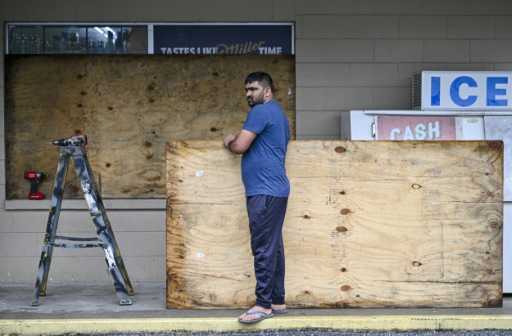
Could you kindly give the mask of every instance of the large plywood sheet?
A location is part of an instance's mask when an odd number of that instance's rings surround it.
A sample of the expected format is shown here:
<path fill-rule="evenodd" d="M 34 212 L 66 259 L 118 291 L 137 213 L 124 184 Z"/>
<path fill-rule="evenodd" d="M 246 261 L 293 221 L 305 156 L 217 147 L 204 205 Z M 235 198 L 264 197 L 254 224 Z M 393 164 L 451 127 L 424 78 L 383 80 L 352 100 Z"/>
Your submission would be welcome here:
<path fill-rule="evenodd" d="M 6 199 L 26 199 L 31 185 L 24 177 L 24 171 L 36 170 L 50 175 L 37 186 L 46 196 L 51 196 L 59 154 L 59 149 L 49 144 L 50 141 L 86 133 L 89 138 L 88 153 L 91 166 L 103 198 L 165 198 L 165 142 L 169 140 L 222 140 L 223 136 L 231 131 L 240 131 L 249 109 L 245 100 L 244 79 L 251 72 L 261 70 L 270 73 L 275 80 L 276 98 L 281 104 L 290 121 L 293 138 L 295 134 L 295 57 L 288 55 L 212 55 L 208 56 L 178 55 L 32 55 L 28 56 L 10 56 L 6 61 L 6 104 L 5 108 L 6 176 Z M 67 175 L 65 198 L 83 198 L 75 172 Z"/>
<path fill-rule="evenodd" d="M 389 141 L 291 141 L 288 148 L 287 169 L 291 184 L 291 192 L 284 230 L 287 269 L 286 286 L 288 307 L 332 308 L 337 307 L 488 307 L 502 305 L 503 176 L 503 143 L 498 141 L 447 141 L 443 142 Z M 254 279 L 243 188 L 240 175 L 240 157 L 227 151 L 219 141 L 170 141 L 167 146 L 167 308 L 248 308 L 254 303 Z"/>

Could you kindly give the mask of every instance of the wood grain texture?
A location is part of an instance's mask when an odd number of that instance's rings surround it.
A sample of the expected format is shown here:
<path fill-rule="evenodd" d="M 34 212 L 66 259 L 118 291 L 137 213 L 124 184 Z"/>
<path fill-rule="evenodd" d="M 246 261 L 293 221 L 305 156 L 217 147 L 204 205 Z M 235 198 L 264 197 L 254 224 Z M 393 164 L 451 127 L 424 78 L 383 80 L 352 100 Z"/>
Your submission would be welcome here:
<path fill-rule="evenodd" d="M 293 56 L 231 55 L 192 56 L 156 55 L 32 55 L 28 56 L 11 56 L 6 59 L 6 104 L 5 108 L 6 128 L 6 199 L 26 199 L 31 185 L 24 178 L 24 171 L 35 170 L 50 175 L 39 186 L 40 191 L 51 197 L 59 155 L 59 149 L 47 143 L 51 141 L 80 134 L 87 134 L 89 139 L 88 152 L 90 163 L 103 198 L 165 198 L 165 142 L 169 140 L 222 140 L 224 135 L 232 131 L 239 132 L 249 109 L 245 100 L 244 79 L 251 72 L 261 70 L 270 73 L 275 81 L 276 97 L 283 107 L 291 125 L 292 137 L 295 138 L 295 64 Z M 65 198 L 83 198 L 72 164 L 66 180 Z"/>
<path fill-rule="evenodd" d="M 291 184 L 291 191 L 284 230 L 287 269 L 286 278 L 287 302 L 289 307 L 327 308 L 340 307 L 374 308 L 381 307 L 489 307 L 502 305 L 503 217 L 503 142 L 467 141 L 426 142 L 402 141 L 290 141 L 286 165 Z M 254 302 L 254 279 L 244 194 L 240 171 L 240 156 L 229 153 L 219 141 L 170 141 L 167 145 L 167 308 L 249 308 Z"/>

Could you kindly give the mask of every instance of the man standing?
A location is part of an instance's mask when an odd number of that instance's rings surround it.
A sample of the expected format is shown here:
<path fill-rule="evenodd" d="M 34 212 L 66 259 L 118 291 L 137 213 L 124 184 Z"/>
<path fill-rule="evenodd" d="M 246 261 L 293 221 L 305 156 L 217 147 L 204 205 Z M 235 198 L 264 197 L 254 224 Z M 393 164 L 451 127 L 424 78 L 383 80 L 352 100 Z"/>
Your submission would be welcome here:
<path fill-rule="evenodd" d="M 288 142 L 290 138 L 290 130 L 288 121 L 281 107 L 274 99 L 274 92 L 272 78 L 265 72 L 255 72 L 248 75 L 245 81 L 246 96 L 248 104 L 251 109 L 239 134 L 231 133 L 224 138 L 224 146 L 235 154 L 243 154 L 241 163 L 242 179 L 244 184 L 251 237 L 251 247 L 254 257 L 254 268 L 256 280 L 256 303 L 252 308 L 240 316 L 238 321 L 242 323 L 254 323 L 278 314 L 286 313 L 284 280 L 285 276 L 285 259 L 282 235 L 282 229 L 286 211 L 290 187 L 285 168 L 285 159 Z"/>

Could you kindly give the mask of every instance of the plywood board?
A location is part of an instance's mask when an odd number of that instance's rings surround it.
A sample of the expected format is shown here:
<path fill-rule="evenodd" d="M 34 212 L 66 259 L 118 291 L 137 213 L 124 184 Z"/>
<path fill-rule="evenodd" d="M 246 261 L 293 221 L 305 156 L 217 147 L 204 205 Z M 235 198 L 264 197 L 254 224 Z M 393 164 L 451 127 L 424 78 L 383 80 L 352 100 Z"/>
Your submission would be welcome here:
<path fill-rule="evenodd" d="M 441 142 L 393 141 L 290 141 L 286 165 L 291 184 L 291 191 L 284 229 L 287 271 L 286 276 L 287 303 L 289 307 L 329 308 L 340 307 L 375 308 L 380 307 L 485 307 L 500 306 L 502 302 L 503 180 L 503 143 L 499 141 L 449 141 Z M 254 302 L 254 279 L 244 194 L 240 173 L 240 156 L 229 153 L 219 141 L 170 141 L 167 146 L 167 308 L 249 308 Z"/>
<path fill-rule="evenodd" d="M 34 170 L 50 175 L 40 183 L 39 189 L 49 197 L 52 192 L 59 155 L 59 149 L 47 143 L 78 134 L 87 134 L 89 139 L 88 152 L 92 169 L 103 198 L 165 198 L 165 142 L 169 140 L 221 140 L 226 133 L 240 130 L 249 109 L 245 97 L 245 77 L 251 72 L 261 70 L 271 74 L 275 82 L 276 98 L 281 104 L 290 122 L 292 137 L 295 138 L 295 64 L 293 55 L 212 55 L 208 56 L 146 55 L 45 55 L 11 56 L 6 59 L 6 104 L 5 108 L 6 176 L 6 199 L 26 199 L 30 188 L 30 182 L 24 179 L 24 172 Z M 66 181 L 65 198 L 82 198 L 81 189 L 71 166 Z"/>

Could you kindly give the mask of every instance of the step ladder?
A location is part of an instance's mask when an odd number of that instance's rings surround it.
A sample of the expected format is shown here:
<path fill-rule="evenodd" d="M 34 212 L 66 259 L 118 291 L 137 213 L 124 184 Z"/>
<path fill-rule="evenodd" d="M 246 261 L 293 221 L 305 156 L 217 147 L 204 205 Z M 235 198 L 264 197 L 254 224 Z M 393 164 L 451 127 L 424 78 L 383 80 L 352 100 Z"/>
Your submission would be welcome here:
<path fill-rule="evenodd" d="M 120 305 L 132 305 L 129 296 L 134 294 L 123 260 L 96 184 L 89 164 L 85 147 L 88 138 L 84 135 L 60 140 L 56 140 L 51 143 L 60 146 L 60 157 L 55 180 L 44 241 L 39 265 L 32 306 L 39 306 L 39 296 L 45 296 L 52 255 L 54 247 L 71 248 L 86 248 L 99 247 L 103 248 L 107 265 L 113 281 L 115 289 L 120 300 Z M 57 229 L 63 196 L 66 177 L 70 159 L 72 158 L 79 181 L 93 222 L 96 228 L 97 237 L 89 238 L 66 237 L 57 235 Z M 90 242 L 73 244 L 67 243 L 56 243 L 57 240 L 80 242 Z"/>

